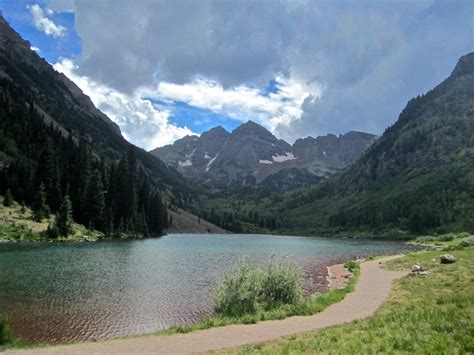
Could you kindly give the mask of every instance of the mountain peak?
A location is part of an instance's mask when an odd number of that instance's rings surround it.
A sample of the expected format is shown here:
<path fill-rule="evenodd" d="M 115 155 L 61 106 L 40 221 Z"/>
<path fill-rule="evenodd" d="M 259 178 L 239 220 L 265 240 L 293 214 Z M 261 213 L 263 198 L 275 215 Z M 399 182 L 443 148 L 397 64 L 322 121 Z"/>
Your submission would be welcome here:
<path fill-rule="evenodd" d="M 470 75 L 474 74 L 474 52 L 472 52 L 462 56 L 458 61 L 451 75 L 451 77 L 459 77 L 465 75 Z"/>
<path fill-rule="evenodd" d="M 202 133 L 205 134 L 203 133 L 211 134 L 209 133 L 223 135 L 228 135 L 229 133 L 225 128 L 220 125 L 217 126 L 210 129 L 206 132 Z"/>
<path fill-rule="evenodd" d="M 259 132 L 272 135 L 271 132 L 261 125 L 251 120 L 250 120 L 245 123 L 242 124 L 236 128 L 232 131 L 232 134 L 247 134 L 250 132 Z"/>

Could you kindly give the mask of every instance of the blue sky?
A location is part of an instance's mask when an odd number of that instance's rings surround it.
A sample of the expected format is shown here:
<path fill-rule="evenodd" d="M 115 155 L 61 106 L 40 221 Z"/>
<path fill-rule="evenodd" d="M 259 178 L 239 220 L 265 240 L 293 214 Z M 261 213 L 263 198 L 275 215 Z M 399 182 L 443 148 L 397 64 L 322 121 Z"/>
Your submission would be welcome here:
<path fill-rule="evenodd" d="M 27 9 L 27 5 L 39 4 L 41 7 L 46 8 L 44 1 L 22 1 L 0 0 L 0 7 L 4 16 L 11 26 L 34 46 L 41 49 L 40 55 L 51 63 L 56 63 L 61 57 L 72 58 L 79 56 L 82 52 L 81 40 L 75 31 L 74 22 L 74 13 L 70 12 L 57 13 L 52 16 L 54 22 L 67 28 L 67 35 L 62 37 L 56 38 L 49 36 L 35 28 L 32 20 L 32 16 Z"/>
<path fill-rule="evenodd" d="M 409 99 L 428 90 L 448 76 L 460 56 L 474 50 L 474 2 L 470 0 L 336 1 L 302 0 L 298 1 L 202 0 L 153 1 L 103 0 L 99 1 L 81 0 L 0 0 L 0 8 L 8 22 L 49 62 L 72 79 L 89 96 L 97 106 L 119 124 L 126 138 L 147 149 L 168 144 L 187 134 L 198 134 L 219 124 L 229 130 L 250 119 L 262 124 L 279 137 L 292 142 L 299 137 L 357 130 L 379 133 L 393 123 Z"/>

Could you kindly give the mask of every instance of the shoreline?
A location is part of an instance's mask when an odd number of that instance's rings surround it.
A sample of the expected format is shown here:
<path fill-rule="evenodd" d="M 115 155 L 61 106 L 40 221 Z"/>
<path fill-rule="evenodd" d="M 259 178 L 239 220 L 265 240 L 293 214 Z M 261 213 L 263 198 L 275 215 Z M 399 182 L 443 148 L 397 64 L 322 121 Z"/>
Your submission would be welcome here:
<path fill-rule="evenodd" d="M 314 293 L 309 296 L 309 299 L 335 291 L 347 291 L 345 290 L 357 274 L 349 271 L 345 266 L 346 262 L 351 261 L 357 261 L 357 263 L 361 264 L 372 259 L 362 258 L 358 257 L 354 259 L 348 259 L 342 263 L 326 266 L 327 275 L 323 277 L 327 283 L 326 288 Z M 181 329 L 174 330 L 175 326 L 174 326 L 154 332 L 140 334 L 124 337 L 127 338 L 132 338 L 153 335 L 168 335 L 170 331 L 173 333 L 178 333 L 182 332 Z M 28 344 L 27 347 L 56 346 L 68 344 L 67 342 L 63 344 L 52 344 L 36 343 Z M 198 327 L 196 331 L 203 322 L 202 320 L 201 322 L 182 326 L 183 329 Z M 400 254 L 387 255 L 382 254 L 373 258 L 390 257 L 400 255 Z M 124 338 L 119 336 L 118 338 L 108 338 L 102 339 L 99 341 L 106 341 L 116 339 L 122 339 Z M 105 242 L 110 240 L 103 239 L 97 242 Z M 240 323 L 229 323 L 224 325 L 238 324 Z M 86 341 L 83 343 L 88 343 L 91 341 Z M 220 325 L 212 327 L 221 327 Z M 346 293 L 350 293 L 353 291 L 349 291 Z M 356 278 L 356 285 L 358 281 Z M 125 241 L 127 239 L 121 239 Z M 75 241 L 69 241 L 73 243 Z M 352 284 L 351 287 L 355 287 Z M 181 328 L 179 325 L 177 328 Z"/>
<path fill-rule="evenodd" d="M 361 263 L 361 279 L 357 281 L 357 285 L 350 284 L 355 289 L 345 292 L 345 297 L 320 311 L 311 315 L 297 316 L 290 316 L 284 319 L 267 320 L 253 324 L 226 324 L 222 326 L 189 330 L 183 332 L 146 334 L 130 337 L 116 338 L 95 342 L 83 342 L 72 344 L 46 346 L 41 349 L 33 344 L 25 348 L 16 348 L 7 349 L 7 353 L 21 353 L 30 351 L 47 354 L 97 352 L 105 352 L 110 353 L 131 350 L 146 353 L 156 353 L 158 349 L 163 352 L 177 352 L 190 353 L 198 351 L 203 352 L 279 339 L 280 337 L 324 328 L 372 316 L 388 296 L 393 281 L 407 275 L 409 271 L 388 271 L 381 268 L 380 263 L 395 259 L 402 255 L 396 254 L 392 256 L 384 256 L 380 261 L 374 260 L 367 260 Z M 332 272 L 343 269 L 343 264 L 337 264 L 330 267 Z M 368 288 L 373 297 L 367 299 Z M 340 292 L 343 290 L 331 290 L 331 292 Z"/>
<path fill-rule="evenodd" d="M 344 263 L 340 264 L 331 265 L 326 267 L 327 273 L 326 279 L 328 283 L 327 287 L 329 291 L 336 289 L 341 289 L 347 286 L 354 274 L 346 268 Z"/>

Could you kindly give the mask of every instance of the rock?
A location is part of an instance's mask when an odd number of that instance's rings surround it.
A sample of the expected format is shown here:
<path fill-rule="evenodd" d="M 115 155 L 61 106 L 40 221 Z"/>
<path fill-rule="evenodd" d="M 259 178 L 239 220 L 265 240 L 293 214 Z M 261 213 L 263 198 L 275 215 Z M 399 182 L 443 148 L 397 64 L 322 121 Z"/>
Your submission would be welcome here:
<path fill-rule="evenodd" d="M 411 271 L 412 272 L 414 273 L 423 271 L 424 270 L 423 267 L 418 264 L 416 264 L 412 266 Z"/>
<path fill-rule="evenodd" d="M 423 271 L 418 273 L 420 275 L 426 276 L 430 273 L 427 271 Z"/>
<path fill-rule="evenodd" d="M 455 257 L 449 254 L 445 254 L 440 256 L 440 263 L 443 264 L 447 264 L 454 263 L 456 261 Z"/>

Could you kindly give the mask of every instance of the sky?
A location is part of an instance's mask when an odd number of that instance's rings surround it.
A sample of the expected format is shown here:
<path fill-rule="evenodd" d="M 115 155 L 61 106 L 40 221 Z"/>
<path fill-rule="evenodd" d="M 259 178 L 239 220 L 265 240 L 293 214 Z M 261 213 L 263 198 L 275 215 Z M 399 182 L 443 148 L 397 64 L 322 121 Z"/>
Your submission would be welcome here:
<path fill-rule="evenodd" d="M 354 1 L 334 0 L 133 0 L 0 0 L 0 9 L 11 26 L 31 43 L 32 49 L 72 80 L 91 98 L 95 105 L 119 125 L 124 136 L 134 144 L 149 149 L 169 144 L 185 135 L 198 134 L 218 125 L 231 130 L 250 119 L 291 143 L 300 137 L 347 133 L 350 129 L 380 134 L 395 121 L 408 100 L 429 90 L 448 76 L 461 56 L 474 50 L 474 0 L 364 0 Z"/>

